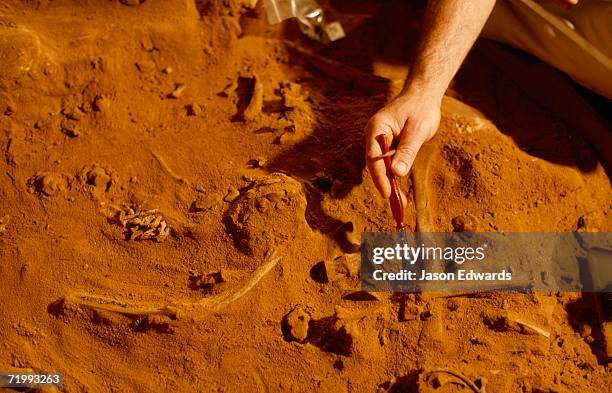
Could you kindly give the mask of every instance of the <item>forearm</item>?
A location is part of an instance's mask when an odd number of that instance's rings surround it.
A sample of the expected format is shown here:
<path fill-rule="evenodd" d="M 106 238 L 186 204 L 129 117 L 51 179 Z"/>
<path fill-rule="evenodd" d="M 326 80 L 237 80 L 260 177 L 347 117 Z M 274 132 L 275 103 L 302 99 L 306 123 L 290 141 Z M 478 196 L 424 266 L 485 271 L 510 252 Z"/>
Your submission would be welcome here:
<path fill-rule="evenodd" d="M 403 92 L 405 94 L 415 90 L 419 90 L 426 93 L 436 99 L 441 99 L 451 81 L 482 29 L 492 10 L 495 0 L 429 0 L 424 15 L 421 35 L 416 56 L 409 73 L 406 85 Z"/>

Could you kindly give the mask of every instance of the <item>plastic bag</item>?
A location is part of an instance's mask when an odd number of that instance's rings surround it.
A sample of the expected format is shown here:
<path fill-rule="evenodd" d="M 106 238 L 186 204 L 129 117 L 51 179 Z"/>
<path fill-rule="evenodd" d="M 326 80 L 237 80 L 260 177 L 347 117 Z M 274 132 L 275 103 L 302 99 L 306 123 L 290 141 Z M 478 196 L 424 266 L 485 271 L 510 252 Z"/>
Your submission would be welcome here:
<path fill-rule="evenodd" d="M 276 24 L 290 18 L 296 18 L 302 32 L 310 38 L 316 40 L 323 42 L 332 42 L 342 38 L 345 36 L 344 30 L 339 22 L 326 23 L 324 12 L 317 2 L 313 0 L 264 0 L 264 5 L 267 15 L 270 24 Z"/>

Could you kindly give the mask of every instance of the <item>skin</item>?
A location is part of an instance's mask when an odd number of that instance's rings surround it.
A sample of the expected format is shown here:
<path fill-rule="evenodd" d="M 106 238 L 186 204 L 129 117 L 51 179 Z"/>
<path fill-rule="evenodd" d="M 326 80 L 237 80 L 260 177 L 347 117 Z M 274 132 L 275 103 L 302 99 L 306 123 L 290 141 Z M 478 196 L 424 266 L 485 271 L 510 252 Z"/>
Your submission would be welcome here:
<path fill-rule="evenodd" d="M 378 134 L 385 134 L 389 140 L 399 139 L 392 165 L 394 174 L 401 177 L 407 175 L 422 144 L 432 138 L 440 124 L 442 99 L 448 86 L 482 29 L 493 8 L 495 0 L 430 0 L 425 11 L 421 36 L 416 57 L 413 63 L 404 88 L 400 94 L 370 119 L 365 129 L 366 145 L 366 161 L 375 184 L 380 193 L 386 198 L 390 197 L 391 190 L 383 160 L 378 158 L 382 153 L 379 145 L 375 139 Z"/>

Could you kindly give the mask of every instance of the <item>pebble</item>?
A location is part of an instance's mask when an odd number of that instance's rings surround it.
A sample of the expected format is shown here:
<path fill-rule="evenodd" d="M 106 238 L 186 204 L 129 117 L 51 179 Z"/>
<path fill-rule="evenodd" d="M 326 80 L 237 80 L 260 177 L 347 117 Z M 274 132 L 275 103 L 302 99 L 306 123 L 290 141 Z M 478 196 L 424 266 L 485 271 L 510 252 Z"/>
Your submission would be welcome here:
<path fill-rule="evenodd" d="M 190 286 L 193 289 L 200 289 L 207 293 L 212 293 L 215 287 L 220 284 L 227 282 L 227 276 L 222 269 L 216 272 L 200 275 L 193 276 L 190 280 L 191 281 Z"/>
<path fill-rule="evenodd" d="M 263 168 L 265 165 L 267 161 L 266 160 L 264 157 L 257 157 L 257 158 L 249 160 L 247 163 L 247 165 L 251 168 Z"/>
<path fill-rule="evenodd" d="M 343 250 L 347 253 L 357 253 L 360 249 L 360 233 L 356 233 L 354 230 L 354 225 L 352 221 L 349 221 L 344 223 L 339 226 L 336 232 L 336 239 Z"/>
<path fill-rule="evenodd" d="M 326 282 L 333 282 L 345 278 L 358 276 L 360 268 L 360 258 L 353 254 L 344 254 L 331 261 L 327 260 L 323 262 L 325 277 Z"/>
<path fill-rule="evenodd" d="M 144 73 L 145 72 L 150 72 L 154 70 L 155 70 L 156 66 L 154 62 L 150 60 L 144 60 L 135 63 L 136 66 L 139 71 Z"/>
<path fill-rule="evenodd" d="M 63 130 L 66 135 L 71 138 L 75 138 L 79 136 L 80 136 L 80 131 L 77 130 L 79 129 L 65 129 Z"/>
<path fill-rule="evenodd" d="M 451 299 L 453 298 L 449 299 L 447 303 L 447 307 L 449 311 L 456 311 L 458 310 L 460 306 L 458 301 L 455 299 Z"/>
<path fill-rule="evenodd" d="M 174 90 L 170 93 L 170 97 L 176 99 L 180 97 L 183 93 L 186 88 L 186 85 L 184 84 L 177 84 Z"/>
<path fill-rule="evenodd" d="M 54 196 L 66 191 L 67 185 L 66 179 L 61 175 L 56 173 L 50 172 L 42 172 L 37 174 L 31 182 L 33 185 L 36 191 L 47 196 Z"/>
<path fill-rule="evenodd" d="M 103 112 L 108 111 L 110 107 L 110 100 L 107 98 L 102 96 L 98 96 L 94 99 L 93 106 L 94 111 Z"/>
<path fill-rule="evenodd" d="M 240 196 L 240 192 L 234 187 L 233 186 L 229 188 L 227 193 L 223 199 L 226 202 L 231 202 L 235 200 Z"/>
<path fill-rule="evenodd" d="M 87 175 L 87 183 L 101 189 L 107 189 L 111 180 L 111 178 L 104 168 L 96 164 L 94 164 L 91 170 L 87 172 L 86 177 Z"/>
<path fill-rule="evenodd" d="M 288 314 L 284 318 L 283 324 L 285 329 L 285 334 L 286 338 L 292 341 L 304 342 L 308 336 L 309 324 L 311 317 L 301 306 L 297 306 Z"/>
<path fill-rule="evenodd" d="M 402 320 L 405 321 L 415 320 L 419 319 L 419 316 L 421 311 L 417 305 L 416 304 L 412 304 L 408 303 L 410 304 L 406 304 L 403 310 Z"/>
<path fill-rule="evenodd" d="M 248 105 L 244 111 L 244 119 L 248 121 L 249 120 L 253 120 L 261 113 L 263 105 L 263 85 L 258 77 L 254 77 L 255 81 L 254 86 L 252 97 Z"/>
<path fill-rule="evenodd" d="M 153 330 L 159 333 L 163 333 L 170 334 L 174 333 L 174 328 L 173 328 L 171 319 L 169 317 L 161 315 L 150 315 L 143 319 L 138 326 L 141 329 L 145 331 L 149 330 Z"/>
<path fill-rule="evenodd" d="M 585 323 L 582 323 L 579 328 L 579 331 L 582 338 L 584 338 L 590 336 L 592 332 L 592 330 L 591 326 Z"/>
<path fill-rule="evenodd" d="M 67 106 L 62 109 L 62 114 L 68 119 L 77 121 L 81 119 L 83 115 L 83 112 L 75 105 L 68 104 Z"/>
<path fill-rule="evenodd" d="M 476 225 L 474 221 L 471 217 L 467 216 L 460 215 L 452 218 L 451 222 L 454 232 L 476 232 Z"/>
<path fill-rule="evenodd" d="M 79 132 L 77 124 L 76 122 L 68 121 L 63 121 L 62 124 L 62 130 L 65 135 L 72 138 L 77 137 L 80 135 L 80 130 Z"/>
<path fill-rule="evenodd" d="M 190 116 L 199 116 L 202 112 L 201 106 L 199 104 L 195 103 L 194 103 L 187 106 L 187 114 Z"/>
<path fill-rule="evenodd" d="M 450 381 L 447 375 L 443 374 L 436 374 L 431 381 L 433 389 L 438 389 L 449 383 Z"/>
<path fill-rule="evenodd" d="M 140 42 L 143 49 L 148 52 L 152 52 L 155 48 L 154 44 L 151 39 L 150 36 L 146 35 L 148 36 L 143 37 Z"/>

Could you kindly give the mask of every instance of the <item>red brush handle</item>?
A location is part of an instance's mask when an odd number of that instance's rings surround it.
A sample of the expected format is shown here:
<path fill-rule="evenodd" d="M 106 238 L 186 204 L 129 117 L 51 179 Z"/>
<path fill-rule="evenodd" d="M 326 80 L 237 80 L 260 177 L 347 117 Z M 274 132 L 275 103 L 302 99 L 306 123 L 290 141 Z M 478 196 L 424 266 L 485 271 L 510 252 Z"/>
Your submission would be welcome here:
<path fill-rule="evenodd" d="M 392 213 L 396 223 L 396 229 L 401 231 L 404 227 L 403 219 L 404 217 L 404 211 L 399 190 L 395 176 L 392 171 L 391 164 L 392 166 L 392 158 L 389 156 L 383 157 L 386 168 L 386 174 L 390 183 L 391 189 L 391 194 L 389 200 Z M 389 153 L 389 144 L 385 135 L 382 134 L 375 137 L 380 146 L 383 154 Z"/>

